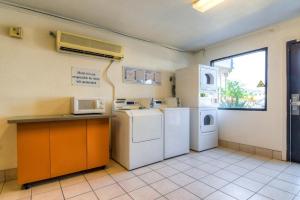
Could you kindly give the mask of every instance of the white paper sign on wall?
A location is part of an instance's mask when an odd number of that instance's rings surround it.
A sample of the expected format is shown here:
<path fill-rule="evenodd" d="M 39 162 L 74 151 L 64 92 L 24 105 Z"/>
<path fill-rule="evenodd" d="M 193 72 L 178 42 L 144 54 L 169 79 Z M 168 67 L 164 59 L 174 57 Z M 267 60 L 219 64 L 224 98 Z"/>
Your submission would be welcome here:
<path fill-rule="evenodd" d="M 81 86 L 99 87 L 100 85 L 100 72 L 99 70 L 91 69 L 87 69 L 72 67 L 72 85 Z"/>
<path fill-rule="evenodd" d="M 123 66 L 123 81 L 127 83 L 134 83 L 150 85 L 161 85 L 161 73 L 162 72 L 149 70 L 136 68 L 133 67 Z"/>

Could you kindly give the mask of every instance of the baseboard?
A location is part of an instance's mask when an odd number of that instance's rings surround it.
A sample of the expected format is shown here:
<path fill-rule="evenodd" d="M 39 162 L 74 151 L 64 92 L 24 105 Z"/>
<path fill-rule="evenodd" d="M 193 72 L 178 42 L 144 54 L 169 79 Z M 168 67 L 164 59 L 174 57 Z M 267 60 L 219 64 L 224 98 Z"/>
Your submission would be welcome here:
<path fill-rule="evenodd" d="M 13 169 L 0 170 L 0 182 L 9 181 L 17 179 L 17 168 L 11 168 Z"/>
<path fill-rule="evenodd" d="M 258 155 L 274 159 L 278 160 L 282 160 L 282 153 L 283 152 L 270 149 L 260 147 L 249 145 L 239 143 L 223 140 L 219 140 L 219 146 L 225 147 L 228 148 L 235 150 Z"/>

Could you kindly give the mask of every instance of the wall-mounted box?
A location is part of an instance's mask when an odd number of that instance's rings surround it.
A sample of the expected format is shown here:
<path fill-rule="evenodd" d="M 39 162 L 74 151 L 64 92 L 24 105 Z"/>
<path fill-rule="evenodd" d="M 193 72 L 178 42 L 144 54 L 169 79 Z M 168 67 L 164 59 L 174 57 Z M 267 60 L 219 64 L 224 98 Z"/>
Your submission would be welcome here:
<path fill-rule="evenodd" d="M 24 38 L 23 37 L 23 31 L 22 27 L 10 27 L 9 30 L 9 36 L 20 39 Z"/>

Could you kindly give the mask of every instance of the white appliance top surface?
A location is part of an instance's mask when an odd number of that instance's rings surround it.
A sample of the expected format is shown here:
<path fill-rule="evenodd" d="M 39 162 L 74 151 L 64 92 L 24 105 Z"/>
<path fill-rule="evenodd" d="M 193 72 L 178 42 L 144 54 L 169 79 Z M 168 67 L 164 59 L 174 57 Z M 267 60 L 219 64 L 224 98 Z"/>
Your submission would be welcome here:
<path fill-rule="evenodd" d="M 162 112 L 158 109 L 140 109 L 138 110 L 130 110 L 130 115 L 133 116 L 138 116 L 153 115 L 162 115 Z"/>
<path fill-rule="evenodd" d="M 155 115 L 162 115 L 162 112 L 158 109 L 135 109 L 131 110 L 118 110 L 118 112 L 125 112 L 127 115 L 132 117 L 137 116 L 145 116 L 150 115 L 148 116 Z"/>
<path fill-rule="evenodd" d="M 165 107 L 160 109 L 163 111 L 168 110 L 190 110 L 190 108 L 186 107 Z"/>

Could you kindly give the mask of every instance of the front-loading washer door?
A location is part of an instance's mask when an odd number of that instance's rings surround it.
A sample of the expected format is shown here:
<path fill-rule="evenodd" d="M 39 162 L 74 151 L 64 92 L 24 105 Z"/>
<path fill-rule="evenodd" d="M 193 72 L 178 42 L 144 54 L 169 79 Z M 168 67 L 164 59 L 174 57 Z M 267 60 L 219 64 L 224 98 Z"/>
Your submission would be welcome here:
<path fill-rule="evenodd" d="M 218 130 L 217 129 L 217 111 L 214 109 L 210 110 L 200 111 L 200 129 L 202 133 L 206 132 L 210 132 Z"/>
<path fill-rule="evenodd" d="M 140 113 L 137 115 L 133 115 L 132 118 L 132 142 L 136 143 L 148 141 L 162 138 L 162 133 L 163 129 L 162 124 L 162 114 L 160 114 L 149 112 L 150 113 L 145 112 L 144 113 Z"/>

